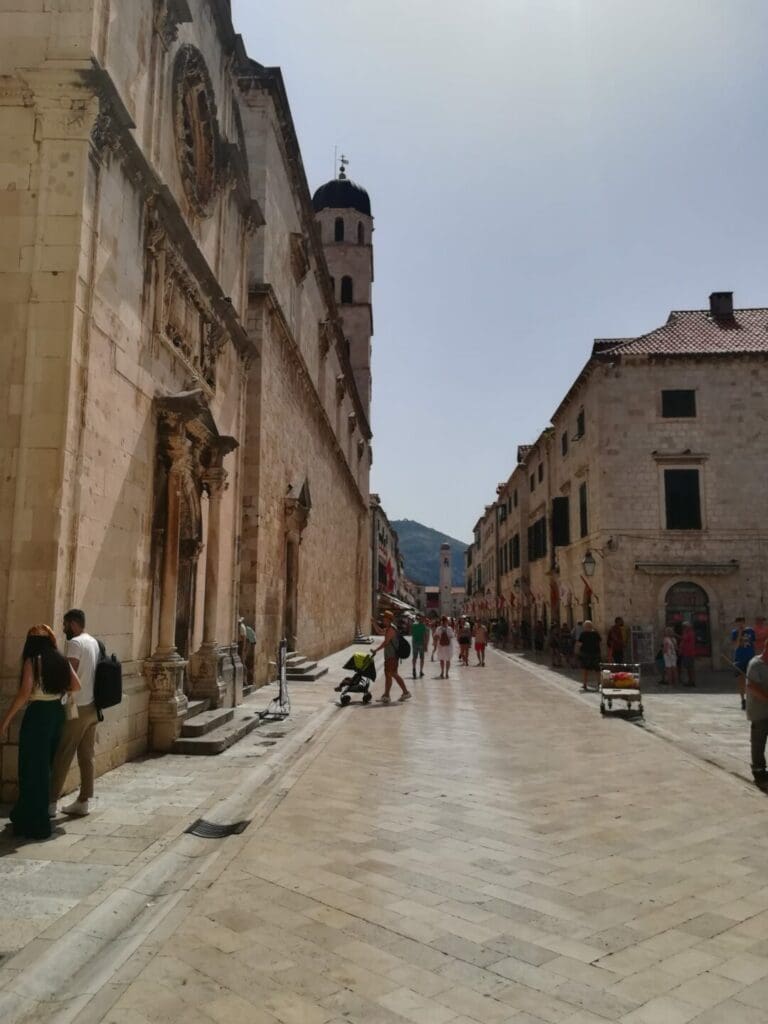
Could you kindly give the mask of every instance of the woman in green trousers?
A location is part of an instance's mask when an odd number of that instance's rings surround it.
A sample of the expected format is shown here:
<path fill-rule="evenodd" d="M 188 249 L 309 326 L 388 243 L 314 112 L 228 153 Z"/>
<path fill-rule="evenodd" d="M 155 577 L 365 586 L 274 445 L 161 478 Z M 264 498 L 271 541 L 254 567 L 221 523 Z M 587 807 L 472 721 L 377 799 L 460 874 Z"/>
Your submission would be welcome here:
<path fill-rule="evenodd" d="M 23 706 L 27 704 L 20 730 L 18 760 L 18 799 L 10 814 L 15 836 L 31 839 L 45 839 L 51 836 L 51 824 L 48 814 L 51 767 L 65 717 L 65 704 L 69 695 L 80 689 L 79 679 L 66 658 L 58 652 L 55 634 L 48 625 L 38 625 L 29 630 L 23 650 L 19 689 L 12 703 L 0 721 L 0 741 L 5 741 L 11 721 Z"/>

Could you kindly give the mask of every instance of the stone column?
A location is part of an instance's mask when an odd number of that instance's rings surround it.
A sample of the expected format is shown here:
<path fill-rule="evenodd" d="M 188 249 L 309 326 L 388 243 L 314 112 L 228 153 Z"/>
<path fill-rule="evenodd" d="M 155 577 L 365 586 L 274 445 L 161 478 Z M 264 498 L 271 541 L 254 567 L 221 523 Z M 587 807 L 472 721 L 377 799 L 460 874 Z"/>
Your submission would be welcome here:
<path fill-rule="evenodd" d="M 159 613 L 158 646 L 152 657 L 144 663 L 144 673 L 150 689 L 149 722 L 150 730 L 149 743 L 151 750 L 168 751 L 178 736 L 189 703 L 184 692 L 184 678 L 187 662 L 179 656 L 175 643 L 175 628 L 178 580 L 181 497 L 184 475 L 190 471 L 190 441 L 184 436 L 174 432 L 166 441 L 166 450 L 170 460 L 167 489 L 166 520 Z"/>
<path fill-rule="evenodd" d="M 209 506 L 206 549 L 203 634 L 201 646 L 190 659 L 190 687 L 192 695 L 198 699 L 209 699 L 215 708 L 227 702 L 227 690 L 233 686 L 231 659 L 225 656 L 230 652 L 221 649 L 216 635 L 219 598 L 220 532 L 222 496 L 226 488 L 227 472 L 219 465 L 206 471 L 203 480 L 208 494 Z M 233 699 L 238 703 L 237 694 L 230 694 L 230 703 Z"/>

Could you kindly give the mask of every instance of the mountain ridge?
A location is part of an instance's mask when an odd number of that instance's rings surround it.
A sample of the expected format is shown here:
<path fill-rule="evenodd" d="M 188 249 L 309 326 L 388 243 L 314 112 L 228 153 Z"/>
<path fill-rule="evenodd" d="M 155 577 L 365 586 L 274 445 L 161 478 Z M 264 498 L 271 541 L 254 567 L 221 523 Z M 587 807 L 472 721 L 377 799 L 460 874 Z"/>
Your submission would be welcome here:
<path fill-rule="evenodd" d="M 416 521 L 407 519 L 392 521 L 391 525 L 397 531 L 400 549 L 405 565 L 405 572 L 409 579 L 428 586 L 435 586 L 439 584 L 439 550 L 442 543 L 450 543 L 452 551 L 452 586 L 465 586 L 465 562 L 464 555 L 468 544 Z"/>

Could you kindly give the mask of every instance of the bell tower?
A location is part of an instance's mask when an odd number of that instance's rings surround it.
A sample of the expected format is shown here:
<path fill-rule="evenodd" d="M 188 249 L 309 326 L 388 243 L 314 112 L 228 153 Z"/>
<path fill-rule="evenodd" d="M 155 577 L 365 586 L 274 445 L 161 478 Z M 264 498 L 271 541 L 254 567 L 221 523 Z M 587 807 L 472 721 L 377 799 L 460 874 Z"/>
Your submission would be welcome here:
<path fill-rule="evenodd" d="M 373 267 L 373 249 L 372 244 L 373 222 L 369 197 L 367 191 L 346 176 L 347 159 L 342 155 L 338 177 L 317 188 L 313 198 L 313 205 L 320 230 L 326 259 L 333 282 L 335 298 L 340 313 L 354 377 L 361 401 L 370 421 L 371 385 L 371 341 L 373 333 L 372 299 Z"/>

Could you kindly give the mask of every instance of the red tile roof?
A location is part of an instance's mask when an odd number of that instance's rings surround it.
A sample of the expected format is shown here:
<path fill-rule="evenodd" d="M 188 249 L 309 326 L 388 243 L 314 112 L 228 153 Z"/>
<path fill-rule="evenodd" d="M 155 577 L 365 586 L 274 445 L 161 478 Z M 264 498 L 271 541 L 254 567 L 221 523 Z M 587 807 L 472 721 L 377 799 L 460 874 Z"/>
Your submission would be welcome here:
<path fill-rule="evenodd" d="M 733 319 L 715 319 L 708 310 L 687 310 L 671 312 L 665 325 L 635 339 L 617 339 L 615 344 L 607 344 L 605 340 L 596 341 L 592 356 L 641 355 L 716 355 L 768 353 L 768 308 L 763 308 L 735 309 Z"/>

